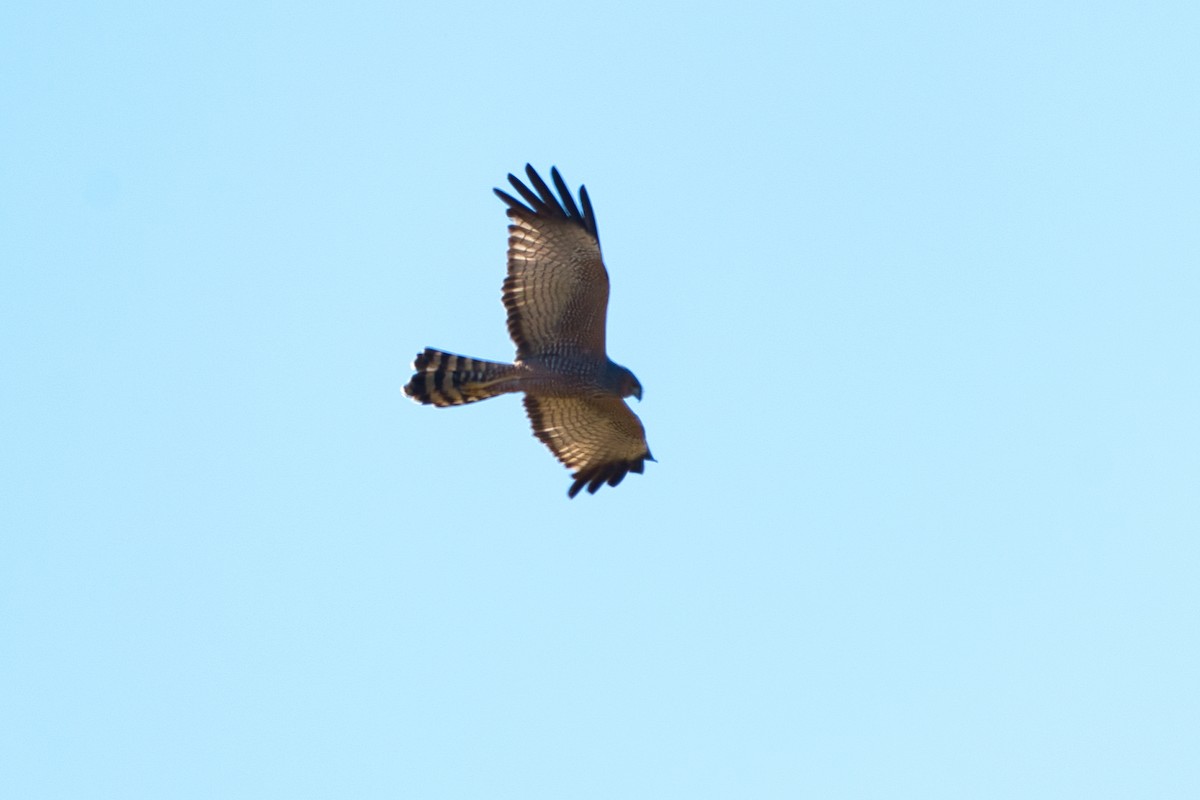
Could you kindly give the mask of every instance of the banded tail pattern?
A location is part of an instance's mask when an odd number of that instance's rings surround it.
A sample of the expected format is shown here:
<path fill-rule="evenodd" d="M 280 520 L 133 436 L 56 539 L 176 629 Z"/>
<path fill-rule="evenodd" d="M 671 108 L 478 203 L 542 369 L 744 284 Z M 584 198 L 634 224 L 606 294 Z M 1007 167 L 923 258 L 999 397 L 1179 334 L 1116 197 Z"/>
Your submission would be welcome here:
<path fill-rule="evenodd" d="M 477 359 L 428 348 L 416 356 L 413 366 L 415 373 L 403 390 L 406 395 L 420 403 L 443 407 L 464 404 L 489 398 L 511 390 L 496 385 L 517 373 L 517 368 L 512 365 Z"/>

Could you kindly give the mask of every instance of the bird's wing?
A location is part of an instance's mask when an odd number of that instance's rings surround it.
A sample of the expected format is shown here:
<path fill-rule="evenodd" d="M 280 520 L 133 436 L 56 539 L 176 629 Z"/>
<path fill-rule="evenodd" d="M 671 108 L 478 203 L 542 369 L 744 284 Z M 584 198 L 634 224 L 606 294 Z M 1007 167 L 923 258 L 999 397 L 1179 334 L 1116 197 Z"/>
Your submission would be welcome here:
<path fill-rule="evenodd" d="M 494 191 L 508 206 L 509 225 L 508 274 L 503 286 L 503 301 L 508 313 L 508 330 L 516 346 L 518 359 L 557 354 L 579 355 L 605 360 L 605 322 L 610 283 L 602 260 L 594 213 L 585 187 L 579 188 L 580 208 L 556 168 L 550 173 L 561 200 L 530 165 L 525 166 L 530 187 L 510 173 L 509 182 L 524 202 L 501 190 Z"/>
<path fill-rule="evenodd" d="M 648 448 L 642 423 L 624 401 L 615 395 L 582 395 L 570 397 L 538 396 L 526 395 L 524 403 L 535 434 L 573 474 L 574 481 L 568 493 L 572 498 L 585 486 L 593 494 L 604 484 L 616 487 L 629 472 L 642 473 L 645 460 L 654 460 Z"/>

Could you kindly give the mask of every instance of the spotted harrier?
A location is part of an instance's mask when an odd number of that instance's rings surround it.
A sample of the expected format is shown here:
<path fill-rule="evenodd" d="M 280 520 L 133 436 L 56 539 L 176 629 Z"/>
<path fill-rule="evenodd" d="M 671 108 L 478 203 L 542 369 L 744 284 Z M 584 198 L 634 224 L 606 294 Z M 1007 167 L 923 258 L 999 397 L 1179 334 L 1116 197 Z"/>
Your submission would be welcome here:
<path fill-rule="evenodd" d="M 508 272 L 502 295 L 509 333 L 517 348 L 514 364 L 486 361 L 427 348 L 414 359 L 414 374 L 403 392 L 419 403 L 443 407 L 466 404 L 506 393 L 521 392 L 535 434 L 574 475 L 568 496 L 573 498 L 585 487 L 593 494 L 603 485 L 617 486 L 629 472 L 642 473 L 645 461 L 653 461 L 641 422 L 622 398 L 642 396 L 642 387 L 631 371 L 608 358 L 604 333 L 610 282 L 602 259 L 595 217 L 586 188 L 579 187 L 579 206 L 556 168 L 550 170 L 558 198 L 532 166 L 525 165 L 529 186 L 510 173 L 507 178 L 521 200 L 497 188 L 493 191 L 509 208 Z"/>

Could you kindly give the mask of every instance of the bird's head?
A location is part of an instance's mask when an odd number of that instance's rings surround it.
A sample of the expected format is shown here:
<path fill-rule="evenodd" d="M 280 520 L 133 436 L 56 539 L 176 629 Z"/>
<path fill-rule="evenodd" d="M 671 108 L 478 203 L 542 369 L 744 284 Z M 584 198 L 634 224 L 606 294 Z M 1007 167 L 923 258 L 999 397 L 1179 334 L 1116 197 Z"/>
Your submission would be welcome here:
<path fill-rule="evenodd" d="M 611 364 L 611 367 L 615 373 L 616 383 L 620 396 L 624 398 L 632 396 L 637 398 L 640 402 L 643 392 L 641 384 L 631 371 L 624 367 L 616 364 Z"/>

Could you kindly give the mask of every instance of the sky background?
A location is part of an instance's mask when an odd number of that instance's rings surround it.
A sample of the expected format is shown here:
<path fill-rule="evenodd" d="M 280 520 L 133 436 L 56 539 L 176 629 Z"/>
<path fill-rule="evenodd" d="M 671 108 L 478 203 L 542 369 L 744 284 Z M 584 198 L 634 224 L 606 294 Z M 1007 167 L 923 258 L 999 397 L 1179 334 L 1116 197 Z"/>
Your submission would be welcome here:
<path fill-rule="evenodd" d="M 0 16 L 0 790 L 4 798 L 1180 798 L 1200 796 L 1200 50 L 1200 14 L 1193 3 L 1049 3 L 335 4 L 7 3 Z M 507 220 L 491 190 L 527 162 L 589 188 L 612 281 L 608 351 L 640 377 L 646 399 L 636 406 L 658 461 L 616 488 L 568 501 L 569 475 L 531 435 L 517 396 L 443 411 L 401 397 L 413 355 L 427 345 L 496 360 L 512 356 L 500 302 Z"/>

